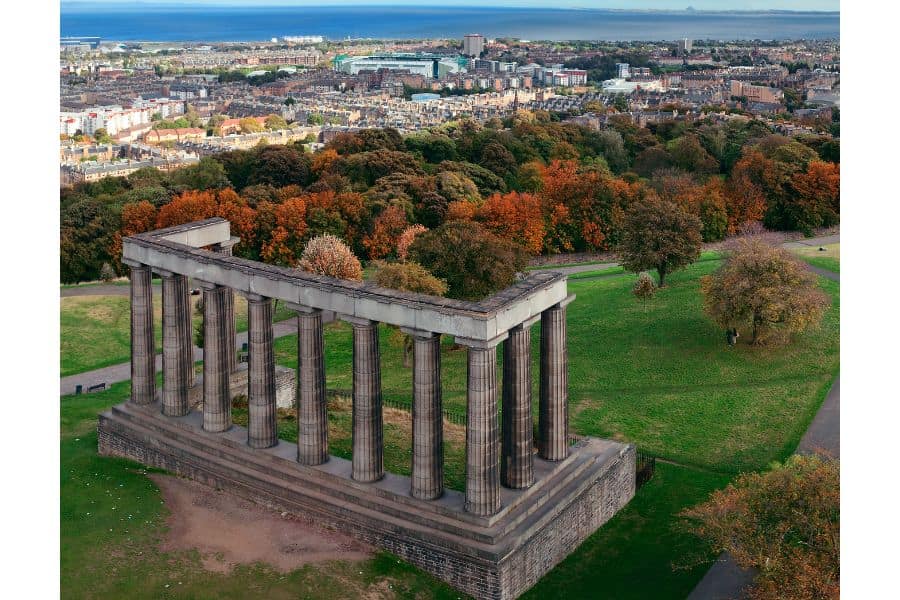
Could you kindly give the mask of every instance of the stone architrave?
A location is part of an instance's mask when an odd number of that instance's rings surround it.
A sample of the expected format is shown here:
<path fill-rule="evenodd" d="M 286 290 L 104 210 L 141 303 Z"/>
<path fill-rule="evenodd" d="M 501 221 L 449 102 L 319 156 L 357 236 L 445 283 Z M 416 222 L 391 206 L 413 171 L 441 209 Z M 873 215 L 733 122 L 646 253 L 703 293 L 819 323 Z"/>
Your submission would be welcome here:
<path fill-rule="evenodd" d="M 503 362 L 502 421 L 501 483 L 507 488 L 522 489 L 530 486 L 534 483 L 533 460 L 533 450 L 534 446 L 531 401 L 532 396 L 531 365 L 531 340 L 530 323 L 524 326 L 520 325 L 509 330 L 509 336 L 504 342 Z"/>
<path fill-rule="evenodd" d="M 428 501 L 440 497 L 443 493 L 443 423 L 441 381 L 440 335 L 427 332 L 407 332 L 413 336 L 413 385 L 412 432 L 411 496 Z"/>
<path fill-rule="evenodd" d="M 274 341 L 272 320 L 273 316 L 273 304 L 270 298 L 252 295 L 248 295 L 248 337 L 249 359 L 248 392 L 248 445 L 253 448 L 267 448 L 278 444 L 277 431 Z M 232 339 L 231 348 L 235 347 Z"/>
<path fill-rule="evenodd" d="M 152 271 L 148 265 L 133 264 L 131 268 L 131 281 L 130 285 L 131 309 L 131 403 L 146 405 L 154 402 L 156 386 L 154 321 L 152 295 Z"/>
<path fill-rule="evenodd" d="M 380 480 L 384 476 L 383 459 L 383 421 L 378 323 L 373 321 L 361 319 L 349 319 L 353 327 L 353 388 L 352 411 L 352 479 L 362 482 L 372 482 Z"/>
<path fill-rule="evenodd" d="M 324 351 L 324 337 L 322 311 L 291 306 L 298 311 L 298 382 L 296 387 L 298 428 L 298 462 L 307 465 L 318 465 L 328 461 L 328 427 Z"/>
<path fill-rule="evenodd" d="M 541 316 L 540 394 L 539 401 L 539 455 L 546 460 L 557 461 L 565 459 L 568 455 L 568 410 L 567 405 L 568 395 L 566 321 L 566 313 L 565 302 L 544 310 Z"/>
<path fill-rule="evenodd" d="M 230 386 L 230 367 L 227 362 L 227 329 L 224 317 L 224 308 L 227 288 L 213 285 L 202 284 L 204 313 L 203 324 L 204 329 L 203 350 L 203 430 L 211 432 L 221 432 L 229 430 L 232 424 Z"/>
<path fill-rule="evenodd" d="M 186 312 L 187 304 L 184 300 L 187 292 L 187 280 L 185 276 L 171 273 L 162 273 L 162 281 L 163 370 L 162 413 L 168 416 L 182 416 L 188 413 L 190 409 L 188 396 L 190 384 L 189 377 L 190 356 L 192 352 L 192 344 L 187 346 L 184 332 L 190 322 L 189 314 Z"/>

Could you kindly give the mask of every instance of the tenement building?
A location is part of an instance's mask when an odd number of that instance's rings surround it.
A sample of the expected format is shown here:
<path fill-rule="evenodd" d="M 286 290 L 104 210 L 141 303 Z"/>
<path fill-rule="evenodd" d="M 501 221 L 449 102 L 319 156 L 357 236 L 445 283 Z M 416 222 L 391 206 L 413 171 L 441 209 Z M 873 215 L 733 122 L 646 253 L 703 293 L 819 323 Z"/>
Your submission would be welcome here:
<path fill-rule="evenodd" d="M 565 275 L 547 272 L 533 273 L 482 302 L 468 302 L 384 289 L 369 282 L 346 281 L 233 257 L 229 221 L 215 218 L 124 238 L 123 262 L 131 267 L 132 392 L 130 400 L 99 415 L 99 453 L 126 457 L 206 483 L 279 510 L 308 516 L 394 554 L 477 598 L 513 599 L 533 585 L 630 500 L 635 490 L 635 447 L 593 437 L 573 440 L 568 431 L 567 401 L 566 307 L 575 297 L 568 295 Z M 379 322 L 397 326 L 413 337 L 411 477 L 384 472 Z M 347 460 L 329 455 L 323 320 L 325 310 L 353 325 L 352 458 Z M 468 350 L 465 489 L 460 492 L 444 487 L 440 338 L 450 336 Z M 297 444 L 279 440 L 277 429 L 272 315 L 276 298 L 297 311 L 298 361 L 296 384 Z M 248 298 L 249 345 L 248 428 L 232 424 L 229 376 L 236 369 L 233 293 Z M 188 277 L 203 289 L 204 337 L 202 376 L 194 380 Z M 155 273 L 162 277 L 162 386 L 156 384 L 151 277 Z M 539 392 L 535 440 L 532 410 L 531 327 L 540 323 Z M 497 346 L 502 344 L 502 386 L 498 385 Z M 202 398 L 202 408 L 193 405 L 192 397 Z M 192 386 L 202 387 L 202 394 L 190 394 Z"/>

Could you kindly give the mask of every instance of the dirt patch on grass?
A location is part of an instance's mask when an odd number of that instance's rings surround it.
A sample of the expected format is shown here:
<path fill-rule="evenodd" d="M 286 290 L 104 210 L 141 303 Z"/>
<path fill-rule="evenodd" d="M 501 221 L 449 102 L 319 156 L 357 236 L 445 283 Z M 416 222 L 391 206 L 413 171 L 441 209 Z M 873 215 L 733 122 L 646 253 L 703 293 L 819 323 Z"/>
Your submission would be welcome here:
<path fill-rule="evenodd" d="M 373 549 L 342 534 L 317 527 L 311 520 L 269 510 L 241 498 L 186 479 L 160 474 L 150 474 L 150 478 L 159 486 L 165 503 L 172 513 L 166 522 L 169 529 L 160 547 L 163 552 L 198 550 L 205 569 L 215 572 L 228 573 L 237 564 L 266 563 L 281 572 L 287 573 L 306 565 L 336 560 L 357 561 L 371 558 Z"/>

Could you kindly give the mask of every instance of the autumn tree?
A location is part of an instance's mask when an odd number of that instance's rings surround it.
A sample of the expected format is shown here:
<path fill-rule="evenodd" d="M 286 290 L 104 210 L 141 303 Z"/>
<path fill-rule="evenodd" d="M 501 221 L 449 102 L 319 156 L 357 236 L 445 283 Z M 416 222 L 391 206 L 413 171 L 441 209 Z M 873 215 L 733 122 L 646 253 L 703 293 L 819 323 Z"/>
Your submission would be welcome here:
<path fill-rule="evenodd" d="M 806 170 L 795 173 L 790 181 L 791 195 L 778 210 L 779 218 L 778 226 L 783 229 L 798 230 L 811 234 L 814 229 L 834 225 L 839 222 L 840 202 L 840 164 L 818 161 L 810 161 Z"/>
<path fill-rule="evenodd" d="M 334 236 L 326 234 L 312 239 L 307 243 L 297 267 L 305 271 L 337 278 L 358 281 L 362 280 L 362 270 L 360 262 L 346 243 Z"/>
<path fill-rule="evenodd" d="M 626 213 L 623 229 L 622 241 L 618 248 L 621 261 L 626 270 L 637 272 L 652 269 L 657 271 L 660 287 L 664 287 L 666 275 L 690 264 L 699 258 L 702 240 L 700 219 L 672 202 L 658 199 L 654 197 L 648 197 L 633 204 Z"/>
<path fill-rule="evenodd" d="M 414 262 L 386 263 L 379 261 L 373 280 L 378 285 L 386 288 L 435 296 L 442 296 L 446 293 L 448 288 L 447 284 L 430 273 L 419 264 Z M 394 331 L 392 337 L 396 339 L 403 348 L 403 367 L 409 367 L 413 346 L 412 338 L 407 334 L 402 333 L 398 327 L 391 327 Z"/>
<path fill-rule="evenodd" d="M 465 221 L 452 221 L 418 236 L 409 249 L 410 259 L 424 266 L 434 275 L 448 282 L 448 297 L 470 300 L 479 300 L 512 284 L 515 280 L 515 274 L 526 266 L 526 254 L 522 248 L 511 241 L 492 234 L 477 223 Z"/>
<path fill-rule="evenodd" d="M 741 569 L 754 569 L 757 574 L 747 596 L 754 600 L 776 598 L 787 600 L 837 600 L 840 596 L 840 470 L 839 461 L 815 455 L 794 455 L 782 464 L 777 463 L 767 472 L 742 474 L 724 489 L 715 491 L 707 501 L 681 513 L 689 529 L 717 553 L 727 552 Z"/>
<path fill-rule="evenodd" d="M 416 224 L 408 227 L 402 232 L 397 241 L 397 256 L 400 261 L 406 261 L 408 254 L 409 248 L 415 239 L 416 236 L 427 231 L 426 227 L 420 224 Z"/>
<path fill-rule="evenodd" d="M 538 197 L 528 193 L 510 192 L 506 194 L 495 194 L 488 198 L 481 207 L 477 209 L 476 219 L 480 222 L 491 232 L 501 237 L 518 241 L 531 254 L 540 254 L 543 248 L 545 230 L 541 202 Z"/>
<path fill-rule="evenodd" d="M 288 125 L 284 118 L 279 115 L 271 114 L 266 118 L 265 123 L 265 128 L 271 130 L 280 130 L 288 128 Z"/>
<path fill-rule="evenodd" d="M 801 262 L 783 249 L 774 247 L 755 237 L 737 240 L 735 249 L 717 271 L 701 279 L 705 311 L 716 323 L 727 329 L 750 330 L 750 343 L 755 344 L 785 342 L 791 336 L 819 323 L 829 303 L 826 295 L 818 288 L 816 276 Z"/>
<path fill-rule="evenodd" d="M 306 215 L 306 202 L 300 197 L 287 200 L 275 208 L 275 226 L 272 230 L 269 239 L 264 242 L 261 249 L 261 256 L 264 261 L 269 263 L 289 266 L 295 263 L 303 250 L 303 241 L 307 230 Z"/>
<path fill-rule="evenodd" d="M 398 204 L 394 203 L 387 207 L 375 220 L 372 232 L 363 238 L 363 246 L 371 259 L 380 259 L 388 256 L 396 250 L 398 239 L 408 225 L 408 221 L 404 212 Z"/>

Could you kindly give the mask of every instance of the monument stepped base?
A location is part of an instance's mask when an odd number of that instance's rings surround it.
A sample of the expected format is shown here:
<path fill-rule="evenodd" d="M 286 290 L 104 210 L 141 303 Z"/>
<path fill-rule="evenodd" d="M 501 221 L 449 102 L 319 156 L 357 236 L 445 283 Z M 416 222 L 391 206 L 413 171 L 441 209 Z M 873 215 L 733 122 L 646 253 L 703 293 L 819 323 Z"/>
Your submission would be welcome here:
<path fill-rule="evenodd" d="M 464 494 L 449 489 L 438 501 L 420 501 L 409 495 L 410 478 L 389 474 L 376 483 L 364 484 L 350 479 L 351 462 L 335 457 L 322 465 L 311 467 L 296 463 L 297 445 L 282 441 L 273 448 L 258 450 L 247 447 L 247 429 L 237 426 L 224 433 L 214 434 L 202 431 L 202 416 L 198 411 L 178 418 L 162 416 L 159 403 L 143 406 L 123 403 L 100 415 L 98 428 L 99 454 L 125 457 L 223 489 L 273 509 L 308 516 L 398 556 L 475 598 L 513 599 L 532 586 L 632 498 L 635 490 L 635 451 L 633 446 L 587 437 L 572 448 L 570 457 L 557 463 L 534 458 L 535 484 L 526 490 L 501 489 L 502 510 L 489 517 L 479 517 L 463 511 Z"/>

